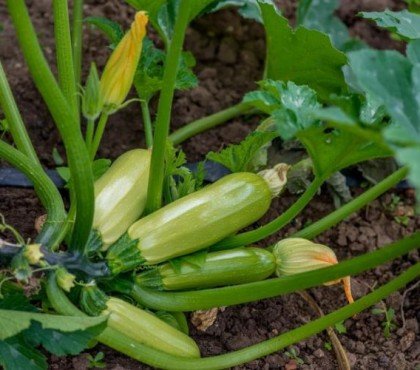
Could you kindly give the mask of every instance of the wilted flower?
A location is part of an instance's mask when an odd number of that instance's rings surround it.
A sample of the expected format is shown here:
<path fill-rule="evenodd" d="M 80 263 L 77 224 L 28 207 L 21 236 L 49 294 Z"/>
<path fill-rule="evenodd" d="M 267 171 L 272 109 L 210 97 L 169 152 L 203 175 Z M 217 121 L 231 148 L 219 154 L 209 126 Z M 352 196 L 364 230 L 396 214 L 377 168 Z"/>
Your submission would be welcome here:
<path fill-rule="evenodd" d="M 44 256 L 44 255 L 41 250 L 41 244 L 31 244 L 24 247 L 24 251 L 23 254 L 29 264 L 34 265 L 38 264 L 40 261 Z"/>
<path fill-rule="evenodd" d="M 287 182 L 287 174 L 291 166 L 285 163 L 280 163 L 270 169 L 263 170 L 258 173 L 261 177 L 263 177 L 269 186 L 273 198 L 278 196 L 284 188 Z"/>
<path fill-rule="evenodd" d="M 142 47 L 142 41 L 146 34 L 146 28 L 148 21 L 148 17 L 145 12 L 138 12 L 130 29 L 119 43 L 113 52 L 106 65 L 100 81 L 100 89 L 103 102 L 105 107 L 111 111 L 118 109 L 122 104 L 126 98 L 132 85 L 141 53 Z"/>
<path fill-rule="evenodd" d="M 317 244 L 305 239 L 299 238 L 289 238 L 280 241 L 274 246 L 273 253 L 275 255 L 277 264 L 276 273 L 279 276 L 287 276 L 310 271 L 331 266 L 338 263 L 337 257 L 332 249 L 322 244 Z M 346 277 L 335 281 L 328 282 L 323 285 L 329 285 L 336 284 L 342 281 L 344 286 L 345 294 L 350 304 L 354 302 L 351 292 L 350 277 Z"/>
<path fill-rule="evenodd" d="M 61 267 L 57 269 L 56 274 L 56 280 L 59 287 L 61 287 L 64 291 L 69 292 L 75 285 L 74 281 L 75 283 L 76 276 L 68 272 L 65 268 Z"/>

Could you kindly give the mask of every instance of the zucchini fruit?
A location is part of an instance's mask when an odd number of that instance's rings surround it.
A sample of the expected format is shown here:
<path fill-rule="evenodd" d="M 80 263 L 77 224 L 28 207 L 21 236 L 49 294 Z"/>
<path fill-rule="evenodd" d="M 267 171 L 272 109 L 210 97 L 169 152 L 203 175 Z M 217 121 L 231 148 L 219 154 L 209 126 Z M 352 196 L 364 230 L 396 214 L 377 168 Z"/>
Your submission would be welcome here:
<path fill-rule="evenodd" d="M 95 182 L 95 209 L 93 225 L 94 232 L 99 240 L 99 248 L 90 248 L 93 249 L 105 249 L 116 241 L 126 232 L 130 225 L 140 217 L 144 210 L 147 198 L 147 191 L 151 158 L 151 154 L 150 150 L 136 149 L 127 152 L 120 156 L 112 165 L 106 173 Z"/>
<path fill-rule="evenodd" d="M 133 269 L 142 264 L 153 265 L 206 248 L 228 236 L 233 234 L 261 218 L 269 208 L 272 196 L 271 190 L 265 180 L 257 174 L 243 172 L 231 174 L 200 190 L 175 201 L 134 223 L 128 230 L 108 251 L 107 258 L 110 269 L 115 274 Z"/>
<path fill-rule="evenodd" d="M 231 250 L 208 253 L 202 266 L 197 266 L 188 262 L 189 259 L 181 260 L 180 264 L 175 267 L 173 263 L 166 263 L 137 275 L 136 279 L 136 283 L 144 287 L 161 289 L 162 290 L 182 290 L 187 289 L 206 288 L 247 283 L 262 280 L 273 274 L 276 268 L 275 259 L 272 253 L 260 248 L 248 247 L 250 248 L 239 248 Z"/>
<path fill-rule="evenodd" d="M 104 315 L 108 316 L 107 327 L 122 333 L 137 342 L 173 355 L 184 357 L 196 358 L 200 357 L 200 351 L 195 341 L 186 334 L 160 319 L 152 313 L 139 308 L 130 304 L 123 300 L 108 296 L 97 287 L 94 282 L 85 286 L 82 290 L 80 300 L 81 305 L 84 311 L 92 316 Z"/>

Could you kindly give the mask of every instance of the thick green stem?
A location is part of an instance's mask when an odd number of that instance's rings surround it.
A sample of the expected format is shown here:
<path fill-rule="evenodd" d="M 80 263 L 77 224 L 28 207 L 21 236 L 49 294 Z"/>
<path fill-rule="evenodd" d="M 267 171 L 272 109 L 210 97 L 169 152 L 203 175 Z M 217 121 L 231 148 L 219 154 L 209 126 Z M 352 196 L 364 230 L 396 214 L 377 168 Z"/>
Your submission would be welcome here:
<path fill-rule="evenodd" d="M 184 126 L 171 134 L 169 138 L 174 145 L 179 145 L 184 141 L 200 133 L 222 124 L 240 115 L 252 112 L 253 110 L 248 104 L 242 102 L 229 108 L 216 113 L 206 117 L 199 119 Z"/>
<path fill-rule="evenodd" d="M 73 111 L 75 116 L 78 117 L 77 103 L 78 99 L 76 83 L 74 72 L 74 68 L 72 50 L 72 45 L 68 9 L 68 0 L 53 0 L 54 27 L 55 33 L 55 40 L 57 59 L 58 77 L 60 88 L 70 107 Z"/>
<path fill-rule="evenodd" d="M 48 217 L 37 239 L 38 242 L 53 250 L 61 240 L 61 231 L 65 228 L 66 214 L 63 202 L 61 196 L 56 187 L 40 166 L 34 165 L 33 161 L 10 145 L 0 140 L 0 157 L 25 174 L 33 183 L 41 202 L 47 211 Z"/>
<path fill-rule="evenodd" d="M 320 188 L 324 180 L 321 178 L 315 178 L 308 188 L 296 202 L 286 211 L 276 219 L 257 229 L 226 238 L 210 249 L 215 250 L 219 250 L 232 248 L 251 244 L 267 237 L 278 231 L 294 219 L 311 200 Z"/>
<path fill-rule="evenodd" d="M 100 145 L 105 129 L 108 118 L 109 117 L 107 113 L 102 113 L 102 114 L 99 120 L 95 133 L 93 141 L 90 147 L 90 156 L 92 161 L 94 160 Z"/>
<path fill-rule="evenodd" d="M 121 286 L 124 293 L 129 293 L 141 304 L 152 309 L 172 311 L 191 311 L 240 304 L 290 293 L 295 291 L 309 288 L 350 275 L 355 275 L 401 256 L 420 246 L 420 232 L 375 251 L 351 259 L 330 267 L 313 271 L 290 276 L 270 279 L 263 281 L 219 288 L 195 291 L 175 292 L 165 292 L 142 288 L 135 284 L 129 286 L 116 284 L 115 288 L 119 289 Z"/>
<path fill-rule="evenodd" d="M 190 0 L 180 0 L 178 13 L 174 30 L 174 35 L 169 47 L 165 63 L 165 68 L 163 78 L 163 87 L 159 99 L 155 129 L 154 142 L 152 153 L 150 175 L 148 187 L 148 197 L 146 207 L 146 212 L 151 213 L 161 207 L 164 177 L 164 155 L 169 131 L 175 85 L 186 29 L 188 24 L 190 9 Z"/>
<path fill-rule="evenodd" d="M 146 140 L 146 144 L 148 149 L 152 148 L 153 144 L 153 128 L 152 124 L 150 111 L 149 106 L 149 102 L 144 100 L 141 100 L 141 107 L 143 122 Z"/>
<path fill-rule="evenodd" d="M 290 345 L 316 334 L 337 323 L 351 317 L 385 298 L 394 292 L 402 288 L 419 276 L 420 272 L 420 264 L 416 264 L 398 277 L 371 293 L 353 303 L 335 311 L 325 316 L 283 334 L 257 344 L 226 354 L 205 358 L 191 359 L 174 356 L 148 347 L 130 339 L 118 331 L 111 331 L 107 328 L 97 339 L 103 343 L 122 353 L 156 368 L 176 370 L 205 370 L 224 369 L 243 364 L 283 349 Z M 70 303 L 60 289 L 47 289 L 47 293 L 53 298 L 53 306 L 59 313 L 80 315 L 77 308 L 66 307 L 72 304 Z M 60 312 L 60 306 L 63 306 L 64 312 Z"/>
<path fill-rule="evenodd" d="M 15 27 L 20 45 L 34 81 L 49 109 L 59 130 L 65 146 L 71 174 L 73 188 L 77 197 L 77 213 L 72 241 L 71 249 L 83 252 L 92 226 L 94 207 L 94 195 L 92 170 L 89 158 L 77 118 L 62 93 L 59 86 L 52 73 L 44 56 L 28 13 L 24 0 L 7 0 L 8 9 Z"/>
<path fill-rule="evenodd" d="M 27 156 L 35 164 L 41 166 L 37 155 L 31 141 L 21 116 L 9 84 L 1 62 L 0 63 L 0 105 L 4 113 L 10 129 L 13 140 L 19 150 Z"/>
<path fill-rule="evenodd" d="M 82 47 L 83 41 L 82 37 L 83 23 L 83 8 L 84 0 L 74 0 L 73 3 L 72 37 L 73 62 L 74 68 L 74 74 L 76 86 L 81 86 L 82 57 Z M 80 110 L 80 100 L 81 99 L 77 98 L 77 103 L 76 110 L 79 117 Z"/>
<path fill-rule="evenodd" d="M 299 237 L 308 239 L 312 239 L 324 231 L 330 228 L 365 206 L 393 187 L 401 181 L 408 175 L 408 168 L 401 168 L 356 198 L 320 220 L 299 231 L 292 236 L 295 237 Z"/>

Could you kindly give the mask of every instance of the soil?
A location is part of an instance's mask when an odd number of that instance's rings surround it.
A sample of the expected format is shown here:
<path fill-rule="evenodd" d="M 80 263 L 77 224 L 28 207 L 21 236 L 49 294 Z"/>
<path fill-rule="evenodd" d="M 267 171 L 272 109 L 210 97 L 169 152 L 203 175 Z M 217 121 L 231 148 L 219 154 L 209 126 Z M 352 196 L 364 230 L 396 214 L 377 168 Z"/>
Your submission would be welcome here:
<path fill-rule="evenodd" d="M 200 117 L 216 112 L 239 101 L 245 92 L 253 89 L 262 75 L 264 52 L 264 33 L 260 25 L 240 18 L 235 11 L 227 10 L 200 19 L 189 28 L 185 45 L 197 58 L 196 72 L 200 81 L 199 87 L 187 92 L 177 93 L 173 109 L 173 129 Z M 366 311 L 344 323 L 345 333 L 338 334 L 354 369 L 413 369 L 420 364 L 419 318 L 420 292 L 418 288 L 410 291 L 395 293 L 384 302 L 388 308 L 392 308 L 396 311 L 395 327 L 389 338 L 385 338 L 382 327 L 383 317 Z M 227 308 L 219 314 L 215 323 L 205 332 L 200 332 L 191 325 L 191 332 L 205 356 L 223 353 L 245 347 L 284 332 L 315 318 L 316 314 L 298 294 L 292 294 L 283 297 Z M 409 216 L 406 226 L 402 216 L 411 214 L 414 200 L 411 190 L 386 194 L 365 209 L 318 237 L 317 241 L 333 247 L 340 259 L 349 258 L 380 247 L 420 228 L 420 219 Z M 54 147 L 63 153 L 59 137 L 41 99 L 29 77 L 15 38 L 4 4 L 0 3 L 0 22 L 4 29 L 0 34 L 0 55 L 19 105 L 43 164 L 51 169 L 55 166 L 51 154 Z M 283 351 L 235 368 L 237 369 L 337 369 L 337 363 L 333 351 L 327 349 L 329 339 L 323 332 L 294 346 L 297 355 L 304 363 L 300 365 Z M 392 48 L 403 50 L 403 44 L 391 39 L 387 32 L 378 29 L 370 23 L 356 17 L 357 12 L 364 10 L 402 9 L 404 1 L 384 0 L 342 0 L 338 14 L 350 28 L 352 34 L 361 38 L 376 48 Z M 129 149 L 145 145 L 139 108 L 133 104 L 111 118 L 100 153 L 103 157 L 114 158 Z M 0 213 L 27 238 L 35 237 L 34 220 L 44 211 L 32 190 L 0 188 Z M 200 160 L 210 150 L 218 150 L 227 144 L 241 141 L 259 122 L 257 118 L 241 118 L 188 140 L 183 147 L 190 161 Z M 353 278 L 353 290 L 355 298 L 365 295 L 375 286 L 383 284 L 420 259 L 416 250 L 409 255 Z M 49 62 L 54 65 L 54 44 L 50 0 L 27 0 L 28 5 Z M 260 245 L 267 245 L 330 212 L 333 208 L 331 198 L 325 193 L 314 199 L 310 206 L 286 228 Z M 92 0 L 86 2 L 86 14 L 107 16 L 127 27 L 133 14 L 132 10 L 119 0 Z M 97 31 L 85 29 L 85 66 L 93 60 L 102 68 L 109 53 L 106 47 L 106 41 Z M 309 292 L 326 313 L 346 304 L 341 286 L 312 288 Z M 100 345 L 90 352 L 94 354 L 102 350 L 105 354 L 106 368 L 116 370 L 149 368 Z M 85 369 L 89 365 L 85 355 L 72 358 L 50 358 L 50 369 Z M 286 194 L 273 203 L 273 207 L 260 223 L 264 223 L 280 214 L 296 199 L 294 195 Z M 294 20 L 295 1 L 283 0 L 278 2 L 285 15 Z M 400 204 L 394 208 L 395 196 L 400 196 Z"/>

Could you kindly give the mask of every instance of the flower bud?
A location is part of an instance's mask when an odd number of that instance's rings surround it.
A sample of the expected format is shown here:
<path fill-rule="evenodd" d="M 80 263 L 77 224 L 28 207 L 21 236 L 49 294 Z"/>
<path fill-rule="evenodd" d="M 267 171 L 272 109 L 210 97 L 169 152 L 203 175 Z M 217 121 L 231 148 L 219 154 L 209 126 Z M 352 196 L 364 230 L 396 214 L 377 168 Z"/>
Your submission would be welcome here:
<path fill-rule="evenodd" d="M 41 244 L 31 244 L 24 247 L 24 251 L 23 254 L 24 256 L 27 260 L 30 265 L 37 265 L 44 256 L 44 255 L 41 251 Z"/>
<path fill-rule="evenodd" d="M 141 53 L 142 47 L 142 41 L 146 34 L 146 27 L 148 22 L 148 18 L 145 12 L 138 12 L 135 17 L 135 21 L 132 24 L 131 28 L 122 39 L 113 52 L 106 65 L 100 81 L 100 90 L 104 105 L 110 113 L 117 110 L 123 103 L 127 96 L 132 85 Z"/>
<path fill-rule="evenodd" d="M 86 119 L 90 120 L 94 120 L 98 118 L 102 111 L 103 107 L 103 101 L 102 96 L 100 92 L 100 82 L 97 70 L 95 63 L 92 63 L 85 87 L 83 91 L 82 104 L 82 109 L 83 115 Z"/>
<path fill-rule="evenodd" d="M 276 259 L 277 266 L 276 271 L 277 276 L 289 276 L 331 266 L 338 263 L 337 257 L 332 249 L 322 244 L 317 244 L 305 239 L 299 238 L 290 238 L 279 241 L 273 248 L 273 253 Z M 344 286 L 345 293 L 349 303 L 353 303 L 353 298 L 351 292 L 350 277 L 346 277 L 338 280 L 325 283 L 324 285 L 329 285 L 336 284 L 342 281 Z"/>
<path fill-rule="evenodd" d="M 65 268 L 61 267 L 57 269 L 56 274 L 56 278 L 58 286 L 61 287 L 64 291 L 69 292 L 75 285 L 74 281 L 75 283 L 76 276 L 68 272 Z"/>
<path fill-rule="evenodd" d="M 287 173 L 290 168 L 289 164 L 284 163 L 280 163 L 270 169 L 263 170 L 258 173 L 267 183 L 271 191 L 273 199 L 281 193 L 285 186 L 287 182 Z"/>

